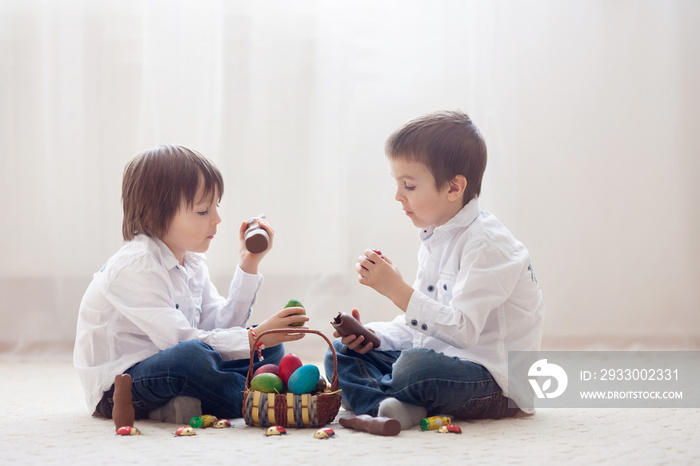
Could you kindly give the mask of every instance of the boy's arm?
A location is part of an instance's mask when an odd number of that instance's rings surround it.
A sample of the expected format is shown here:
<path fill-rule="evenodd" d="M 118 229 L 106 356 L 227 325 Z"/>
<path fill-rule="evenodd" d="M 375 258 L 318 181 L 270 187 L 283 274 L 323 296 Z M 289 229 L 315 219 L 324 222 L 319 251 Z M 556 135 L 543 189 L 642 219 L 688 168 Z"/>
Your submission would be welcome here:
<path fill-rule="evenodd" d="M 141 265 L 139 273 L 132 273 L 128 270 L 123 270 L 111 279 L 109 284 L 104 291 L 104 295 L 114 308 L 123 318 L 117 320 L 112 332 L 123 334 L 125 339 L 147 337 L 158 349 L 163 350 L 176 345 L 179 341 L 200 340 L 210 345 L 227 359 L 247 358 L 250 354 L 248 334 L 246 328 L 236 327 L 209 331 L 196 328 L 183 313 L 178 310 L 172 296 L 170 278 L 161 265 L 154 262 Z"/>
<path fill-rule="evenodd" d="M 461 259 L 460 267 L 453 285 L 448 287 L 453 295 L 445 304 L 444 299 L 436 300 L 439 296 L 432 297 L 422 292 L 414 293 L 409 302 L 405 316 L 405 324 L 417 331 L 441 340 L 458 348 L 468 348 L 477 343 L 492 312 L 506 301 L 511 295 L 527 266 L 527 257 L 511 256 L 498 249 L 485 245 L 466 252 Z M 499 338 L 498 334 L 489 337 Z"/>
<path fill-rule="evenodd" d="M 211 281 L 208 272 L 205 267 L 206 276 L 202 279 L 205 286 L 202 297 L 202 315 L 199 327 L 206 330 L 213 330 L 219 328 L 240 327 L 245 326 L 252 312 L 252 308 L 263 280 L 258 271 L 259 264 L 272 247 L 274 236 L 274 231 L 266 220 L 260 218 L 255 220 L 260 229 L 264 230 L 268 236 L 267 248 L 259 253 L 252 253 L 247 250 L 245 239 L 246 232 L 249 226 L 249 222 L 243 221 L 239 227 L 239 239 L 240 261 L 230 285 L 227 299 L 220 296 Z"/>
<path fill-rule="evenodd" d="M 208 274 L 203 278 L 205 286 L 202 297 L 202 313 L 199 328 L 206 330 L 213 330 L 217 328 L 244 327 L 247 323 L 252 312 L 252 307 L 256 300 L 258 291 L 263 283 L 263 276 L 258 274 L 254 275 L 245 272 L 238 266 L 229 287 L 228 299 L 220 296 L 217 290 L 210 280 Z"/>

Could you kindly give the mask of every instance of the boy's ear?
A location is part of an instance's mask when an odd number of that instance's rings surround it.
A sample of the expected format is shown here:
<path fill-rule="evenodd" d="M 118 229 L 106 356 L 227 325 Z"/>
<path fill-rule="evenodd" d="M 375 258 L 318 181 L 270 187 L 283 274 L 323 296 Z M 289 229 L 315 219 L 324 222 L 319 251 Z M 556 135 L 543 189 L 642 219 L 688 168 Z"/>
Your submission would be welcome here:
<path fill-rule="evenodd" d="M 467 184 L 466 178 L 462 175 L 456 175 L 453 179 L 448 182 L 449 187 L 447 195 L 449 200 L 453 201 L 459 199 L 461 199 L 466 188 Z"/>

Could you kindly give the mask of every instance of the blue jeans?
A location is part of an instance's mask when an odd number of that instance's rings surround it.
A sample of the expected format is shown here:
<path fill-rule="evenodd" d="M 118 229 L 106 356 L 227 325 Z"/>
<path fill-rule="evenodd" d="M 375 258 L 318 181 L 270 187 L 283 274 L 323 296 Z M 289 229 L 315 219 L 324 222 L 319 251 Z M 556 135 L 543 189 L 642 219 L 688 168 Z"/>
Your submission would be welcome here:
<path fill-rule="evenodd" d="M 200 400 L 203 414 L 210 414 L 220 418 L 237 418 L 242 416 L 242 404 L 246 377 L 250 363 L 249 359 L 223 361 L 221 355 L 209 345 L 197 340 L 183 341 L 134 365 L 126 371 L 132 378 L 132 401 L 137 419 L 148 417 L 148 412 L 163 405 L 175 396 L 189 396 Z M 257 353 L 254 359 L 254 371 L 261 365 L 269 363 L 278 364 L 284 353 L 284 346 L 280 344 L 262 351 L 264 360 L 259 362 Z M 105 395 L 97 408 L 98 413 L 111 419 L 111 409 L 113 405 L 111 401 L 114 386 Z"/>
<path fill-rule="evenodd" d="M 483 366 L 422 348 L 414 348 L 401 351 L 371 351 L 363 355 L 350 350 L 338 340 L 332 342 L 337 355 L 337 372 L 342 395 L 356 414 L 377 415 L 379 403 L 388 396 L 407 403 L 425 407 L 428 416 L 446 414 L 458 419 L 477 419 L 510 417 L 521 411 L 517 408 L 508 408 L 509 399 L 503 395 L 501 388 Z M 333 358 L 329 348 L 324 361 L 326 374 L 330 377 L 333 372 Z"/>

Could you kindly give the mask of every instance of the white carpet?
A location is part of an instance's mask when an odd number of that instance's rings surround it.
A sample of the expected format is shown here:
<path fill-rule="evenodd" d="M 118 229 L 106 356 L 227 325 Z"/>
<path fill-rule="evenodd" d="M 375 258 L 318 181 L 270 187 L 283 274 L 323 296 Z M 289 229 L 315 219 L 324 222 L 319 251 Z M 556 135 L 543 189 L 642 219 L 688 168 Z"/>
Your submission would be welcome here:
<path fill-rule="evenodd" d="M 151 465 L 276 464 L 351 464 L 359 466 L 369 464 L 487 464 L 606 464 L 681 465 L 700 464 L 700 409 L 540 409 L 536 415 L 496 421 L 456 422 L 462 428 L 463 434 L 439 434 L 433 431 L 423 432 L 417 427 L 400 433 L 397 437 L 381 437 L 345 429 L 335 422 L 330 426 L 337 434 L 335 438 L 321 440 L 313 438 L 314 429 L 289 429 L 285 437 L 265 437 L 262 428 L 246 427 L 241 419 L 234 420 L 234 428 L 198 430 L 194 437 L 177 437 L 173 435 L 177 425 L 143 421 L 135 422 L 143 436 L 125 437 L 115 435 L 113 421 L 91 418 L 84 405 L 81 387 L 72 365 L 67 362 L 16 362 L 0 361 L 0 387 L 3 420 L 0 424 L 0 464 L 147 464 Z M 339 416 L 350 414 L 341 409 Z"/>

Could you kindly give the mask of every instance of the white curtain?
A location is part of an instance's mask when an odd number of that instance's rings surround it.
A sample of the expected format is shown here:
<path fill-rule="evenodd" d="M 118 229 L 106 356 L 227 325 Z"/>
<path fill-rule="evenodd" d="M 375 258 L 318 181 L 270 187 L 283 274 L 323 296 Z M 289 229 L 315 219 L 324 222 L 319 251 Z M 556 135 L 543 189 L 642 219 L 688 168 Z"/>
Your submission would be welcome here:
<path fill-rule="evenodd" d="M 208 255 L 210 271 L 221 292 L 225 291 L 237 259 L 237 230 L 241 220 L 264 211 L 276 229 L 275 246 L 261 266 L 266 279 L 252 320 L 260 321 L 293 297 L 304 301 L 315 327 L 330 332 L 328 323 L 337 311 L 360 307 L 368 319 L 389 319 L 398 313 L 391 303 L 355 282 L 355 259 L 366 248 L 381 248 L 413 282 L 418 236 L 393 199 L 393 184 L 383 154 L 383 141 L 400 123 L 437 108 L 468 111 L 486 137 L 490 155 L 481 206 L 495 213 L 529 248 L 547 303 L 545 337 L 670 339 L 691 343 L 700 339 L 700 210 L 697 206 L 700 145 L 695 135 L 700 122 L 700 3 L 681 0 L 657 1 L 392 1 L 0 0 L 0 194 L 5 207 L 0 230 L 0 350 L 29 352 L 35 343 L 72 342 L 79 300 L 92 275 L 121 244 L 120 184 L 123 167 L 134 154 L 159 143 L 184 144 L 212 157 L 224 173 L 223 223 Z"/>

